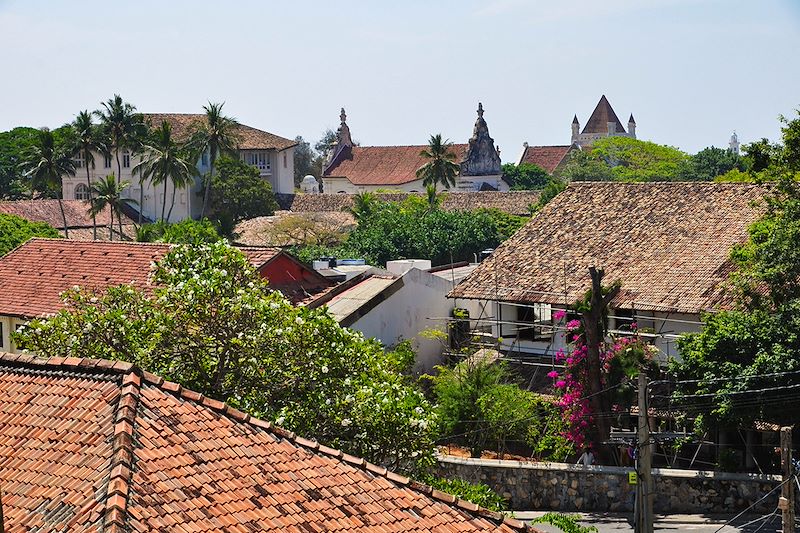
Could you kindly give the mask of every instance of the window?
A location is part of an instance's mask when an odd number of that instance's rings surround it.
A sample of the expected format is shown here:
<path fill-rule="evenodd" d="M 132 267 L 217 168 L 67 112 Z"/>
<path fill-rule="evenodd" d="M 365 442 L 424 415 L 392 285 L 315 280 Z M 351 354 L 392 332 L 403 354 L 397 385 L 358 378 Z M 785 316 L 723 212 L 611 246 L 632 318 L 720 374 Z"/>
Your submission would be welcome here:
<path fill-rule="evenodd" d="M 74 158 L 73 161 L 76 168 L 82 168 L 84 163 L 83 154 L 81 153 Z"/>
<path fill-rule="evenodd" d="M 109 154 L 105 155 L 104 156 L 104 168 L 107 168 L 105 169 L 111 168 L 112 164 L 112 156 Z"/>
<path fill-rule="evenodd" d="M 82 200 L 86 201 L 90 200 L 90 191 L 88 186 L 84 184 L 79 184 L 75 186 L 74 197 L 77 200 Z"/>
<path fill-rule="evenodd" d="M 283 157 L 283 168 L 287 168 L 287 156 L 284 152 Z"/>
<path fill-rule="evenodd" d="M 552 316 L 552 310 L 550 304 L 534 304 L 531 306 L 517 306 L 517 318 L 518 338 L 525 340 L 542 340 L 549 339 L 552 335 L 552 328 L 551 324 Z"/>
<path fill-rule="evenodd" d="M 128 152 L 123 152 L 122 157 L 122 167 L 125 168 L 129 168 L 130 166 L 130 153 Z"/>
<path fill-rule="evenodd" d="M 245 162 L 249 165 L 254 166 L 261 171 L 267 171 L 271 170 L 271 166 L 267 152 L 246 152 L 245 155 Z"/>
<path fill-rule="evenodd" d="M 209 160 L 208 154 L 207 152 L 203 152 L 201 156 L 201 165 L 204 167 L 208 166 Z"/>

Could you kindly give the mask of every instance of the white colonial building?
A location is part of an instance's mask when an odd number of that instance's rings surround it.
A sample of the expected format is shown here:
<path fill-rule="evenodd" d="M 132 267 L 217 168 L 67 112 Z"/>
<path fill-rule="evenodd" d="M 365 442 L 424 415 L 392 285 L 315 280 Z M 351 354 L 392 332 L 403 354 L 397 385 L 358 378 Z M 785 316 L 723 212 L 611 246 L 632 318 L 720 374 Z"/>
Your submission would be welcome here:
<path fill-rule="evenodd" d="M 259 169 L 261 177 L 270 183 L 275 193 L 294 193 L 294 150 L 297 142 L 240 123 L 236 129 L 238 137 L 238 153 L 242 160 Z M 125 196 L 141 203 L 142 215 L 151 220 L 159 220 L 165 192 L 163 184 L 155 187 L 148 181 L 140 183 L 138 175 L 133 175 L 132 170 L 140 161 L 140 155 L 123 150 L 120 154 L 121 170 L 120 179 L 131 184 L 125 191 Z M 175 202 L 169 222 L 176 222 L 189 218 L 199 218 L 202 207 L 202 175 L 209 171 L 208 154 L 204 154 L 197 162 L 198 175 L 190 187 L 175 191 Z M 194 124 L 206 120 L 203 114 L 170 114 L 143 114 L 144 121 L 152 128 L 158 128 L 164 120 L 171 125 L 173 137 L 178 143 L 187 140 Z M 62 176 L 63 195 L 65 199 L 89 200 L 89 190 L 86 180 L 85 162 L 79 157 L 75 176 Z M 114 155 L 94 153 L 94 164 L 90 168 L 90 180 L 95 182 L 112 173 L 117 173 L 117 163 Z M 171 183 L 166 190 L 167 211 L 169 211 L 173 193 Z"/>

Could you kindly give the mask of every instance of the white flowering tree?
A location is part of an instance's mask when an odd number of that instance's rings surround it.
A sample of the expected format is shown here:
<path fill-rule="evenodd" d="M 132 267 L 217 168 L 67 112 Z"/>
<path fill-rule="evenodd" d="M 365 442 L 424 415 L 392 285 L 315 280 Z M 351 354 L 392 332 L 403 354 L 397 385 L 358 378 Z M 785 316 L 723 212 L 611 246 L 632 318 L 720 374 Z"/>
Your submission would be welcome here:
<path fill-rule="evenodd" d="M 63 294 L 67 309 L 49 318 L 35 321 L 14 337 L 19 347 L 48 356 L 68 356 L 118 359 L 132 362 L 149 371 L 264 418 L 307 437 L 389 467 L 407 471 L 428 463 L 432 456 L 435 426 L 431 406 L 405 372 L 413 362 L 413 353 L 405 346 L 387 353 L 378 342 L 341 326 L 323 309 L 296 308 L 259 278 L 244 255 L 222 242 L 207 245 L 176 247 L 152 268 L 153 291 L 130 286 L 115 287 L 101 293 L 75 288 Z"/>

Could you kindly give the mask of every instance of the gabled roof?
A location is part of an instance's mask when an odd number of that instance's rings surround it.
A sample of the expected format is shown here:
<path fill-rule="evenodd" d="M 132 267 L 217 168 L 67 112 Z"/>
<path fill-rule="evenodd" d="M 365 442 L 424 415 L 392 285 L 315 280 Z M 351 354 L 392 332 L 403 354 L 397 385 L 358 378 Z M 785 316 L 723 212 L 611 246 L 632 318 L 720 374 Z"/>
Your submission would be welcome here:
<path fill-rule="evenodd" d="M 355 146 L 344 149 L 324 172 L 323 178 L 345 178 L 355 185 L 399 185 L 412 182 L 417 180 L 416 171 L 428 161 L 419 152 L 428 149 L 427 145 L 415 146 Z M 469 144 L 453 144 L 451 150 L 455 157 L 453 161 L 458 164 L 464 160 Z"/>
<path fill-rule="evenodd" d="M 163 531 L 303 531 L 367 532 L 444 531 L 460 532 L 533 530 L 517 520 L 487 511 L 356 458 L 306 439 L 141 370 L 129 363 L 73 358 L 40 359 L 20 354 L 0 354 L 0 482 L 6 530 L 11 531 L 66 531 L 128 533 Z"/>
<path fill-rule="evenodd" d="M 466 192 L 442 191 L 444 198 L 440 207 L 446 210 L 471 210 L 481 208 L 496 208 L 504 212 L 517 215 L 529 215 L 528 205 L 537 203 L 540 195 L 540 191 L 476 191 Z M 282 209 L 304 213 L 345 211 L 353 205 L 353 194 L 326 194 L 277 194 L 276 198 Z M 402 201 L 412 195 L 423 197 L 421 193 L 377 193 L 376 198 L 385 201 Z"/>
<path fill-rule="evenodd" d="M 58 312 L 64 307 L 59 294 L 75 286 L 99 290 L 122 284 L 132 284 L 145 289 L 150 287 L 149 276 L 152 263 L 161 259 L 169 250 L 172 245 L 160 243 L 85 241 L 34 238 L 0 258 L 0 315 L 27 317 L 37 317 Z M 282 252 L 275 248 L 253 248 L 242 249 L 257 269 Z"/>
<path fill-rule="evenodd" d="M 16 215 L 31 221 L 44 222 L 59 230 L 63 230 L 64 226 L 58 201 L 54 199 L 41 199 L 37 200 L 26 200 L 0 201 L 0 213 Z M 92 228 L 92 217 L 88 214 L 88 202 L 81 200 L 64 200 L 62 201 L 68 229 Z M 99 230 L 103 226 L 108 226 L 110 219 L 110 208 L 106 208 L 96 215 L 96 220 Z M 123 226 L 135 222 L 123 214 Z"/>
<path fill-rule="evenodd" d="M 297 142 L 274 134 L 245 125 L 239 124 L 236 129 L 239 139 L 238 146 L 239 150 L 267 150 L 272 149 L 280 151 L 295 146 Z M 143 113 L 142 115 L 146 122 L 153 128 L 159 127 L 163 121 L 167 121 L 172 128 L 174 138 L 179 141 L 184 141 L 188 139 L 192 131 L 193 123 L 205 123 L 205 114 L 159 113 Z"/>
<path fill-rule="evenodd" d="M 758 218 L 764 209 L 752 203 L 764 197 L 765 189 L 757 185 L 726 183 L 645 183 L 573 182 L 550 202 L 522 228 L 503 244 L 470 275 L 450 293 L 451 297 L 526 303 L 542 302 L 557 305 L 571 304 L 581 298 L 590 287 L 589 266 L 605 268 L 605 283 L 621 280 L 622 290 L 612 305 L 618 308 L 694 313 L 731 305 L 730 296 L 723 289 L 733 266 L 729 258 L 731 246 L 746 241 L 748 226 Z"/>
<path fill-rule="evenodd" d="M 582 132 L 583 134 L 590 133 L 608 133 L 608 123 L 611 122 L 615 123 L 615 128 L 617 133 L 625 133 L 625 129 L 605 96 L 606 95 L 602 95 L 600 100 L 586 124 Z"/>
<path fill-rule="evenodd" d="M 572 145 L 555 145 L 553 146 L 526 146 L 520 159 L 519 164 L 526 163 L 538 165 L 551 175 L 567 156 L 573 147 Z"/>

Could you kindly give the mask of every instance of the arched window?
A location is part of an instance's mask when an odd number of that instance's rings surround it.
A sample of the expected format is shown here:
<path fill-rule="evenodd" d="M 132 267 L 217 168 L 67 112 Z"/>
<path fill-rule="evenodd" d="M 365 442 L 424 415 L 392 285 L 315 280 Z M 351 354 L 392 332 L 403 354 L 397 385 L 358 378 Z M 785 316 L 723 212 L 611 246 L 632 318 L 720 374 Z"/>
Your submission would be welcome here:
<path fill-rule="evenodd" d="M 90 191 L 87 185 L 83 184 L 79 184 L 75 186 L 74 196 L 76 200 L 83 200 L 87 201 L 90 200 Z"/>

